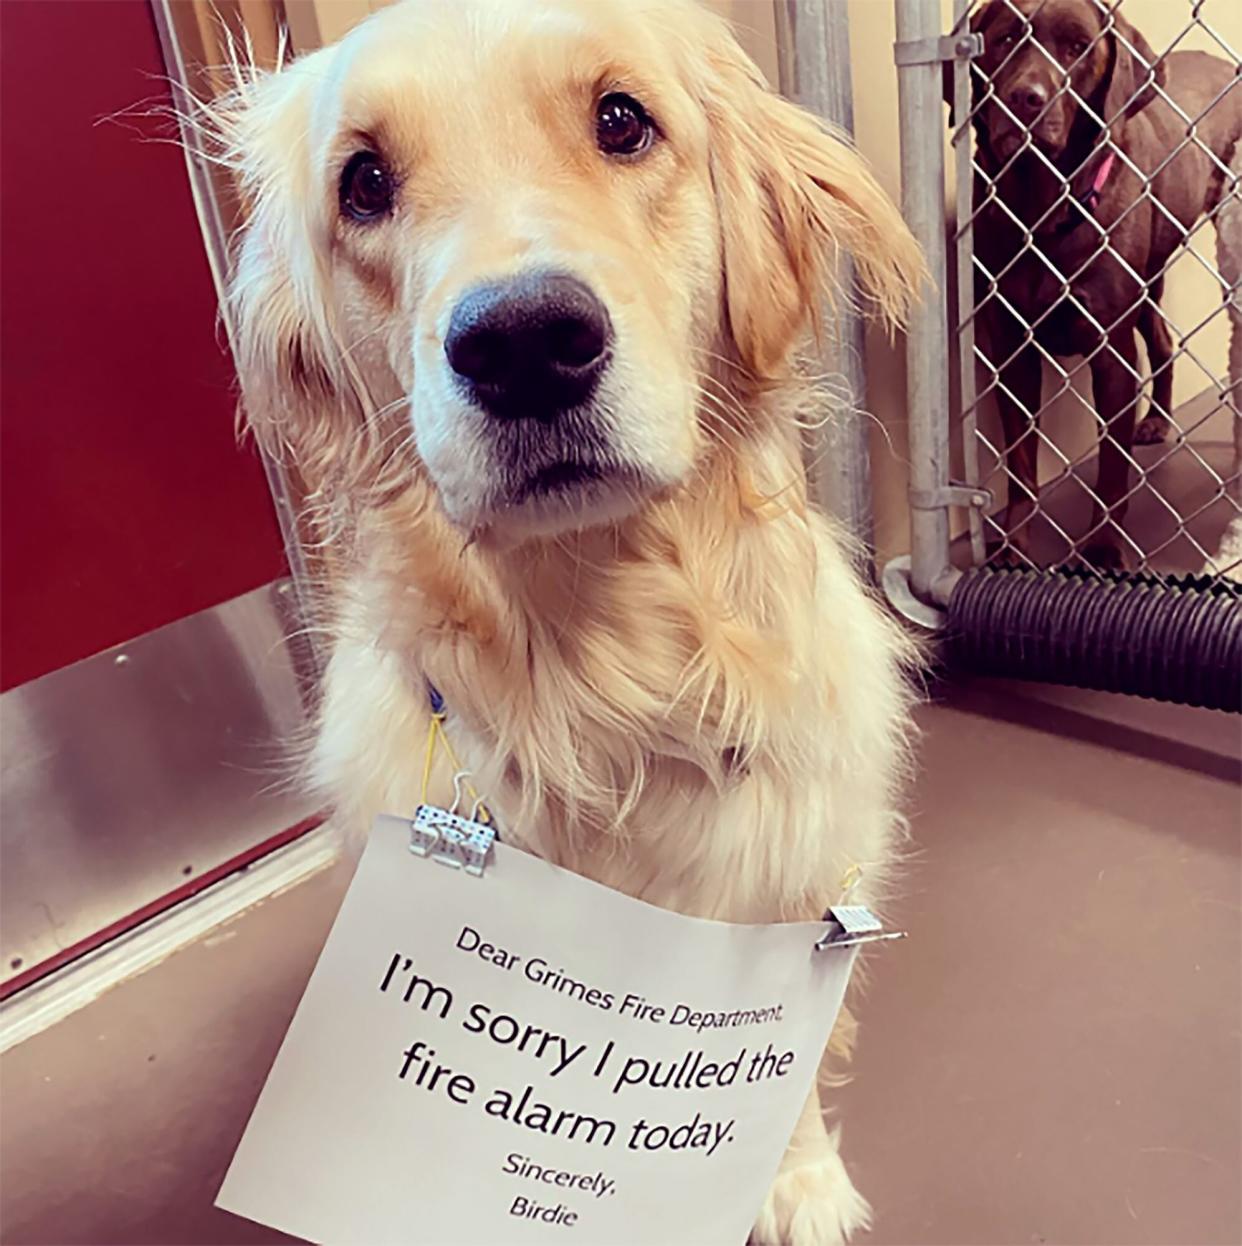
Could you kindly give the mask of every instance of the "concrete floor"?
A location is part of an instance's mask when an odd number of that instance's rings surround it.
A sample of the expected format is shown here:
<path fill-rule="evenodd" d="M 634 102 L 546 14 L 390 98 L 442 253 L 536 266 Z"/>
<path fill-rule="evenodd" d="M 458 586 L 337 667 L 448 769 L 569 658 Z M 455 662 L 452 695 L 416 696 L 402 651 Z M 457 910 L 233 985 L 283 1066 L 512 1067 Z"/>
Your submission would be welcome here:
<path fill-rule="evenodd" d="M 924 735 L 912 801 L 913 844 L 909 869 L 892 913 L 912 937 L 873 952 L 854 1082 L 839 1095 L 847 1157 L 878 1215 L 866 1243 L 1144 1243 L 1183 1246 L 1242 1242 L 1242 1087 L 1240 1083 L 1242 960 L 1238 719 L 1094 694 L 980 682 L 962 686 L 920 714 Z M 4 1054 L 0 1239 L 8 1246 L 269 1245 L 289 1239 L 213 1209 L 210 1203 L 330 922 L 345 878 L 332 869 L 263 903 Z"/>
<path fill-rule="evenodd" d="M 1234 474 L 1235 414 L 1221 403 L 1216 390 L 1209 390 L 1179 408 L 1175 415 L 1178 427 L 1187 431 L 1187 437 L 1173 437 L 1166 444 L 1132 447 L 1133 458 L 1145 474 L 1142 485 L 1131 471 L 1133 491 L 1123 525 L 1132 544 L 1125 547 L 1134 569 L 1139 569 L 1139 550 L 1144 554 L 1144 570 L 1174 574 L 1198 574 L 1211 559 L 1215 571 L 1223 573 L 1233 565 L 1230 559 L 1214 561 L 1226 526 L 1239 514 L 1238 502 L 1225 484 Z M 1072 562 L 1074 552 L 1066 538 L 1078 544 L 1090 529 L 1098 462 L 1093 451 L 1069 473 L 1062 474 L 1062 462 L 1045 447 L 1040 466 L 1045 483 L 1040 492 L 1040 512 L 1031 523 L 1031 556 L 1040 567 Z M 1003 505 L 1008 491 L 1008 479 L 998 469 L 986 482 L 997 498 L 997 523 L 1003 523 Z M 964 566 L 969 561 L 964 540 L 958 545 Z"/>
<path fill-rule="evenodd" d="M 1080 691 L 979 682 L 955 688 L 944 703 L 927 708 L 913 808 L 914 854 L 892 916 L 911 936 L 874 954 L 853 1083 L 840 1095 L 845 1145 L 859 1184 L 877 1208 L 872 1243 L 1231 1244 L 1242 1242 L 1242 877 L 1239 872 L 1239 719 Z"/>

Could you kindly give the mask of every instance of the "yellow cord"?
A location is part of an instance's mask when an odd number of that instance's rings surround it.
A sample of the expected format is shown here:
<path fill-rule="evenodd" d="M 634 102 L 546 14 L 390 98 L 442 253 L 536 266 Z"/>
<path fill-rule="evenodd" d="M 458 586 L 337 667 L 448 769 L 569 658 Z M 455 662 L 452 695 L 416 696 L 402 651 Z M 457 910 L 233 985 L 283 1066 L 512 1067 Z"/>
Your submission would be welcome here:
<path fill-rule="evenodd" d="M 844 902 L 861 880 L 863 873 L 862 867 L 856 862 L 851 864 L 845 872 L 840 882 L 841 892 L 841 901 Z"/>
<path fill-rule="evenodd" d="M 474 804 L 475 816 L 484 823 L 491 824 L 492 820 L 490 812 L 482 800 L 467 774 L 463 773 L 463 769 L 443 727 L 443 714 L 433 714 L 430 721 L 424 765 L 420 803 L 426 804 L 429 792 L 436 745 L 438 741 L 446 753 L 453 768 L 453 774 L 463 774 L 464 784 L 467 792 Z"/>
<path fill-rule="evenodd" d="M 438 716 L 433 714 L 430 724 L 428 734 L 421 788 L 420 804 L 426 804 L 430 785 L 430 780 L 434 757 Z"/>

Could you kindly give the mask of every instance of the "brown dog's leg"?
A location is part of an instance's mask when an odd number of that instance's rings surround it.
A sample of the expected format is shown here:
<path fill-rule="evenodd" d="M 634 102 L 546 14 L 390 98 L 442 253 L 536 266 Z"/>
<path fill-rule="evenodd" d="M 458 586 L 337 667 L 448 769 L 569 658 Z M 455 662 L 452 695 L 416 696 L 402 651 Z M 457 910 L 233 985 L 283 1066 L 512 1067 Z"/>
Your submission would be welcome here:
<path fill-rule="evenodd" d="M 1032 345 L 1021 346 L 1021 337 L 997 334 L 997 347 L 1002 361 L 1016 349 L 1016 355 L 1000 370 L 997 403 L 1002 425 L 1006 450 L 1005 462 L 1008 476 L 1008 502 L 1005 521 L 1007 549 L 1002 552 L 1013 554 L 1020 563 L 1030 558 L 1031 520 L 1038 498 L 1038 437 L 1036 432 L 1041 397 L 1042 365 L 1038 350 Z"/>
<path fill-rule="evenodd" d="M 1140 314 L 1139 329 L 1146 343 L 1150 373 L 1152 378 L 1152 398 L 1147 414 L 1135 430 L 1133 441 L 1137 445 L 1159 444 L 1168 440 L 1171 428 L 1170 416 L 1172 409 L 1173 378 L 1172 359 L 1174 347 L 1166 321 L 1157 308 L 1163 294 L 1163 276 L 1153 286 L 1149 295 L 1150 301 L 1144 304 Z"/>
<path fill-rule="evenodd" d="M 1133 321 L 1111 332 L 1107 347 L 1098 353 L 1091 365 L 1095 406 L 1103 426 L 1099 454 L 1095 504 L 1089 535 L 1081 551 L 1082 558 L 1096 569 L 1117 569 L 1125 566 L 1128 544 L 1122 536 L 1121 522 L 1127 509 L 1130 459 L 1140 388 L 1138 373 L 1138 354 Z"/>

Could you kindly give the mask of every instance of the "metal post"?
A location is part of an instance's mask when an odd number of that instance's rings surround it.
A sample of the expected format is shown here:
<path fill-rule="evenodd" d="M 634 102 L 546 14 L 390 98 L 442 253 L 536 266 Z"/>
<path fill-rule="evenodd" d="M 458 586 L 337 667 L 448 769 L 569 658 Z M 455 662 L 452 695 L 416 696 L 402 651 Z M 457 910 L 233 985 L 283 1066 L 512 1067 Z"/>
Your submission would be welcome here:
<path fill-rule="evenodd" d="M 194 112 L 191 73 L 180 40 L 174 0 L 150 0 L 170 88 L 180 119 L 179 130 L 187 171 L 208 261 L 217 293 L 221 321 L 231 344 L 235 335 L 228 308 L 227 287 L 231 269 L 228 228 L 200 134 L 184 120 Z M 310 598 L 311 575 L 297 517 L 296 490 L 285 467 L 259 448 L 258 452 L 267 478 L 282 537 L 298 607 L 299 643 L 310 659 L 315 675 L 322 674 L 325 659 L 314 629 L 302 630 L 312 616 Z"/>
<path fill-rule="evenodd" d="M 870 493 L 870 464 L 865 416 L 864 323 L 855 294 L 854 266 L 843 262 L 840 274 L 843 297 L 836 312 L 834 339 L 823 344 L 820 370 L 840 379 L 843 389 L 831 419 L 808 433 L 806 445 L 811 494 L 816 504 L 841 522 L 857 540 L 869 565 L 874 545 L 874 527 Z M 780 88 L 783 93 L 849 136 L 853 134 L 853 97 L 850 56 L 848 7 L 844 0 L 775 0 Z"/>
<path fill-rule="evenodd" d="M 974 239 L 974 167 L 972 157 L 972 72 L 969 60 L 958 58 L 953 65 L 953 117 L 956 128 L 952 137 L 956 178 L 956 234 L 953 242 L 957 268 L 956 316 L 952 324 L 957 346 L 964 482 L 967 486 L 980 487 L 979 451 L 977 431 L 978 401 L 976 378 Z M 979 566 L 985 562 L 985 544 L 982 507 L 975 505 L 968 510 L 972 565 Z M 969 23 L 972 0 L 954 0 L 954 35 L 970 34 Z"/>
<path fill-rule="evenodd" d="M 898 66 L 903 217 L 924 250 L 933 283 L 913 313 L 907 336 L 907 390 L 911 507 L 910 588 L 922 602 L 943 604 L 950 583 L 949 540 L 949 347 L 944 282 L 946 272 L 944 132 L 942 110 L 942 69 L 939 61 L 930 59 Z M 897 43 L 935 42 L 941 34 L 939 0 L 895 0 Z"/>

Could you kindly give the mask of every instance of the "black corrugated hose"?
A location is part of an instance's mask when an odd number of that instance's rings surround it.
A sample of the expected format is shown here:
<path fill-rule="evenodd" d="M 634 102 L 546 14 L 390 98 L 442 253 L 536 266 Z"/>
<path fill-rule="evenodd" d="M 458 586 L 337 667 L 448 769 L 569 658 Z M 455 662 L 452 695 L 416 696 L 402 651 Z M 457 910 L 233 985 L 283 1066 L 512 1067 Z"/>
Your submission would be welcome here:
<path fill-rule="evenodd" d="M 1200 576 L 1166 580 L 1148 576 L 1104 577 L 1077 572 L 979 568 L 964 573 L 954 588 L 947 610 L 946 655 L 952 667 L 983 674 L 1064 684 L 1242 713 L 1242 584 Z"/>

